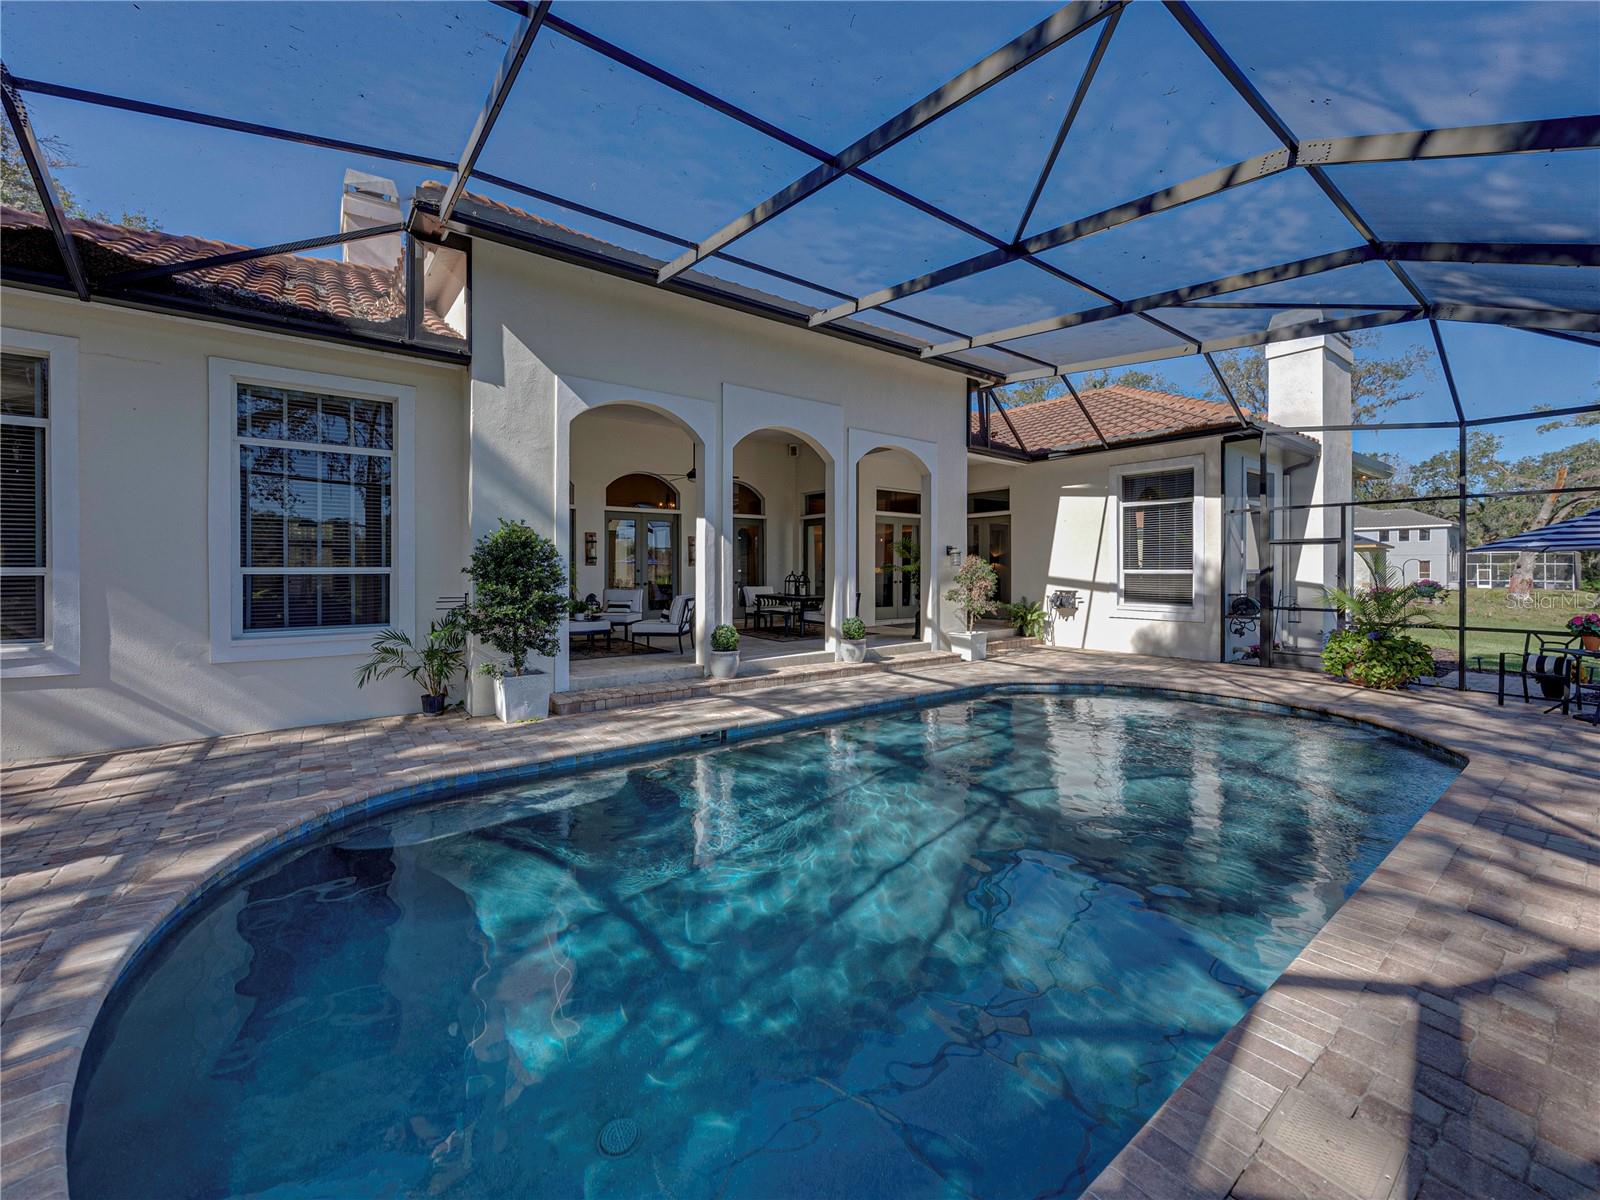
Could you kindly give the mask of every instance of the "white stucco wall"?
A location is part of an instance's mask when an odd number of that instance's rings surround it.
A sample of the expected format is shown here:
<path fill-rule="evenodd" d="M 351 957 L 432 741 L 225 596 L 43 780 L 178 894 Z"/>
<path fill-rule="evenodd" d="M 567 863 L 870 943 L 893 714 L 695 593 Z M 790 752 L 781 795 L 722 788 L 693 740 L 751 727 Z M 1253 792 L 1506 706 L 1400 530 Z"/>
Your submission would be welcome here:
<path fill-rule="evenodd" d="M 1019 465 L 973 460 L 968 473 L 969 490 L 1011 489 L 1012 595 L 1038 601 L 1059 590 L 1077 590 L 1080 604 L 1072 616 L 1052 615 L 1046 639 L 1060 647 L 1125 651 L 1213 661 L 1219 657 L 1220 603 L 1218 596 L 1223 542 L 1222 458 L 1219 439 L 1214 437 Z M 1188 619 L 1175 619 L 1144 613 L 1119 613 L 1117 589 L 1117 517 L 1110 473 L 1119 467 L 1189 458 L 1202 459 L 1201 497 L 1202 543 L 1197 549 L 1196 604 Z"/>
<path fill-rule="evenodd" d="M 572 416 L 611 403 L 641 404 L 681 417 L 696 433 L 706 488 L 724 488 L 729 471 L 705 470 L 755 428 L 782 428 L 807 441 L 826 457 L 830 506 L 851 487 L 848 454 L 899 439 L 925 448 L 937 485 L 929 543 L 960 545 L 965 498 L 966 381 L 958 374 L 496 245 L 478 243 L 473 266 L 474 346 L 470 507 L 473 532 L 491 529 L 499 516 L 520 516 L 566 545 L 568 468 L 562 457 Z M 715 599 L 696 608 L 702 629 L 731 615 L 732 589 L 725 495 L 702 491 L 705 510 L 719 526 L 719 553 L 708 555 L 704 527 L 697 528 L 697 594 Z M 834 523 L 834 561 L 861 565 L 845 522 Z M 701 513 L 686 504 L 686 530 Z M 956 628 L 954 614 L 941 614 L 941 623 Z M 830 628 L 843 615 L 830 612 Z"/>
<path fill-rule="evenodd" d="M 212 662 L 208 564 L 208 358 L 216 357 L 405 385 L 416 388 L 414 625 L 425 629 L 439 596 L 465 591 L 466 376 L 464 370 L 386 355 L 6 289 L 3 325 L 79 339 L 80 670 L 76 675 L 4 680 L 0 754 L 6 761 L 412 711 L 418 703 L 415 687 L 400 679 L 357 690 L 354 674 L 360 655 L 225 663 Z"/>
<path fill-rule="evenodd" d="M 603 420 L 596 406 L 637 401 L 685 422 L 698 442 L 701 493 L 684 497 L 683 532 L 697 532 L 696 591 L 718 599 L 700 612 L 704 623 L 731 616 L 731 543 L 707 546 L 703 513 L 723 514 L 729 471 L 707 470 L 708 454 L 729 454 L 732 473 L 748 474 L 769 501 L 769 581 L 799 565 L 799 490 L 761 487 L 761 476 L 794 468 L 801 488 L 827 489 L 831 511 L 841 513 L 857 459 L 878 444 L 915 445 L 938 483 L 925 508 L 928 545 L 961 544 L 965 493 L 965 382 L 959 374 L 481 242 L 473 263 L 474 362 L 470 371 L 407 358 L 6 289 L 4 324 L 78 341 L 82 663 L 77 675 L 5 680 L 0 756 L 9 761 L 413 711 L 418 697 L 405 680 L 357 690 L 353 674 L 363 655 L 237 662 L 211 660 L 208 359 L 226 359 L 415 388 L 414 612 L 394 615 L 424 629 L 441 595 L 460 595 L 472 539 L 506 517 L 525 520 L 568 548 L 568 476 L 603 495 L 605 468 L 565 460 L 565 436 L 572 419 Z M 828 622 L 835 630 L 860 563 L 851 523 L 835 521 L 831 561 L 847 565 Z M 768 462 L 784 445 L 739 441 L 760 427 L 787 428 L 826 457 Z M 628 437 L 624 428 L 606 452 L 653 456 L 669 448 L 663 439 Z M 938 612 L 940 580 L 925 587 L 929 610 L 952 629 L 958 618 Z M 684 471 L 686 434 L 657 470 Z M 930 554 L 925 563 L 945 575 L 952 567 Z"/>

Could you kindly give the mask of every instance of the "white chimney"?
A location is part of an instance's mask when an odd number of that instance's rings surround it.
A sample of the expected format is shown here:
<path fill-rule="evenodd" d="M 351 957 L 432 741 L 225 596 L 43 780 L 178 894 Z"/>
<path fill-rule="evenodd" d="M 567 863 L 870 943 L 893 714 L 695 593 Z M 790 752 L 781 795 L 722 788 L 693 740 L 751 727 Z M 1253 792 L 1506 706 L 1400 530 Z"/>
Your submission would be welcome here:
<path fill-rule="evenodd" d="M 1353 349 L 1343 334 L 1327 334 L 1266 344 L 1268 421 L 1287 428 L 1351 424 Z M 1280 590 L 1299 595 L 1302 603 L 1310 603 L 1310 594 L 1338 584 L 1340 559 L 1349 562 L 1352 510 L 1332 508 L 1304 509 L 1304 525 L 1293 512 L 1277 535 L 1317 539 L 1338 537 L 1343 529 L 1344 544 L 1290 546 L 1291 579 L 1281 581 Z M 1303 434 L 1322 444 L 1319 461 L 1297 473 L 1286 500 L 1291 504 L 1339 503 L 1353 499 L 1352 434 L 1344 430 Z M 1272 320 L 1275 327 L 1300 325 L 1327 318 L 1327 313 L 1313 309 L 1281 313 Z M 1332 630 L 1331 614 L 1323 622 Z"/>
<path fill-rule="evenodd" d="M 401 222 L 397 185 L 391 180 L 347 168 L 341 197 L 340 232 L 348 232 Z M 400 265 L 402 252 L 402 237 L 398 232 L 341 244 L 343 262 L 392 270 Z"/>

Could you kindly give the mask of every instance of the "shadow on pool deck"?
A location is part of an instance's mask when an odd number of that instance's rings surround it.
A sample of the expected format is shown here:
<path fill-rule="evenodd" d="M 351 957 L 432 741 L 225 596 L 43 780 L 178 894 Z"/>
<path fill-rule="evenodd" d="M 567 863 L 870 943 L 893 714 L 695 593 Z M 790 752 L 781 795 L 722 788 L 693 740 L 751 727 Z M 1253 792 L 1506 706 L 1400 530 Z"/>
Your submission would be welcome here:
<path fill-rule="evenodd" d="M 138 947 L 206 880 L 300 827 L 377 794 L 469 773 L 781 720 L 850 714 L 886 698 L 926 698 L 963 686 L 1033 682 L 1157 687 L 1309 707 L 1405 730 L 1468 755 L 1467 768 L 1238 1025 L 1091 1186 L 1097 1197 L 1352 1197 L 1353 1168 L 1340 1173 L 1304 1134 L 1332 1116 L 1370 1159 L 1400 1147 L 1406 1155 L 1393 1195 L 1583 1196 L 1595 1191 L 1600 1067 L 1600 801 L 1600 734 L 1587 727 L 1468 695 L 1373 695 L 1312 675 L 1089 652 L 1028 651 L 981 664 L 919 665 L 807 687 L 787 687 L 508 728 L 487 720 L 396 718 L 221 739 L 7 768 L 5 783 L 4 953 L 0 955 L 4 1185 L 7 1200 L 65 1196 L 65 1132 L 80 1053 L 105 994 Z"/>

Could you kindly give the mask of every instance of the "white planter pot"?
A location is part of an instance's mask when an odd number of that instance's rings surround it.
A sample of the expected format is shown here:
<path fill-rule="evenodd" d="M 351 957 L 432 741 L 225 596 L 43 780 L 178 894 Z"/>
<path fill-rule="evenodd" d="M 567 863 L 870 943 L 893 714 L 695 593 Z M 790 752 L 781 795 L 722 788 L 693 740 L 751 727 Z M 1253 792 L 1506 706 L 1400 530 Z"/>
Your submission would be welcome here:
<path fill-rule="evenodd" d="M 739 654 L 738 650 L 730 651 L 722 651 L 710 650 L 708 654 L 708 669 L 710 677 L 718 679 L 729 679 L 734 677 L 737 673 L 739 665 Z"/>
<path fill-rule="evenodd" d="M 841 639 L 837 645 L 836 658 L 839 663 L 861 663 L 865 661 L 867 647 L 865 639 Z"/>
<path fill-rule="evenodd" d="M 494 680 L 495 713 L 503 722 L 512 723 L 542 719 L 548 715 L 554 677 L 544 672 L 536 671 L 518 676 L 504 676 Z"/>
<path fill-rule="evenodd" d="M 988 631 L 971 631 L 950 634 L 952 649 L 965 661 L 973 662 L 986 660 Z"/>

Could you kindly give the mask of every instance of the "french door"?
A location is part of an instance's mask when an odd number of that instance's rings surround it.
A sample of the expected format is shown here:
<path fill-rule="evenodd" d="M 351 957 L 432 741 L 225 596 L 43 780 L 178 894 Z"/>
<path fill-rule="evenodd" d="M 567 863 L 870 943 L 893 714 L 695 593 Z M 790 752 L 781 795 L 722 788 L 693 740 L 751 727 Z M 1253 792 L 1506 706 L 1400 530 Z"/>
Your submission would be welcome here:
<path fill-rule="evenodd" d="M 607 588 L 645 588 L 645 609 L 654 610 L 667 608 L 677 591 L 676 582 L 678 554 L 678 518 L 613 513 L 607 519 L 606 558 Z"/>
<path fill-rule="evenodd" d="M 920 520 L 880 520 L 876 524 L 875 553 L 875 616 L 878 621 L 912 619 L 917 615 L 918 599 L 915 576 L 905 568 L 913 560 L 910 555 L 902 555 L 900 543 L 907 542 L 918 548 L 920 541 Z"/>

